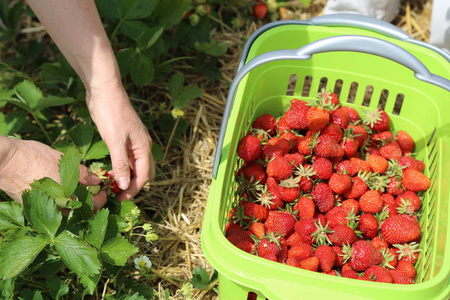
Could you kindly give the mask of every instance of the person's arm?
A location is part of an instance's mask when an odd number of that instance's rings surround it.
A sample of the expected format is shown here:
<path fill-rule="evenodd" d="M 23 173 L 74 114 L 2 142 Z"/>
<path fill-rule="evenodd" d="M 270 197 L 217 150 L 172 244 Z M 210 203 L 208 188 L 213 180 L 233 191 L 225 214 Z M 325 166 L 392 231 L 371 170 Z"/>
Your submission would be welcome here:
<path fill-rule="evenodd" d="M 13 199 L 20 203 L 22 202 L 21 195 L 25 190 L 30 188 L 30 184 L 35 180 L 48 177 L 58 182 L 60 181 L 58 169 L 61 153 L 44 144 L 35 141 L 21 140 L 16 140 L 0 135 L 0 189 L 10 196 Z M 87 167 L 80 165 L 80 174 L 79 183 L 86 185 L 96 185 L 100 184 L 100 179 L 88 171 Z M 102 191 L 94 197 L 94 208 L 97 210 L 105 205 L 107 198 L 105 191 Z"/>
<path fill-rule="evenodd" d="M 120 200 L 128 199 L 137 194 L 144 184 L 155 177 L 154 163 L 151 151 L 152 140 L 147 130 L 132 106 L 122 83 L 116 59 L 102 24 L 93 0 L 27 0 L 30 6 L 58 47 L 80 77 L 86 88 L 86 99 L 89 111 L 103 139 L 109 148 L 114 174 L 123 192 L 118 196 Z"/>

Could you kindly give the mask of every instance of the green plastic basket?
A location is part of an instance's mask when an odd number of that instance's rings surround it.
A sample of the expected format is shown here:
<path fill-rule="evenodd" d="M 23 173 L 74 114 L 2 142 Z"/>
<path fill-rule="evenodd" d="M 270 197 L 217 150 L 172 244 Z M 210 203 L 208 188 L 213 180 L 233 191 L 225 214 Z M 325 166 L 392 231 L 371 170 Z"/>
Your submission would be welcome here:
<path fill-rule="evenodd" d="M 397 39 L 392 43 L 391 38 L 375 33 L 376 37 L 353 35 L 333 34 L 331 29 L 313 25 L 284 25 L 274 26 L 251 41 L 252 45 L 244 53 L 244 63 L 240 68 L 230 88 L 219 140 L 211 185 L 202 228 L 202 245 L 205 256 L 219 274 L 219 296 L 221 300 L 246 300 L 249 292 L 255 292 L 259 300 L 294 299 L 377 299 L 448 299 L 450 295 L 450 224 L 449 220 L 450 150 L 450 87 L 448 62 L 445 57 L 432 49 Z M 424 161 L 426 165 L 425 173 L 432 179 L 432 185 L 423 197 L 421 228 L 423 233 L 421 243 L 422 252 L 416 265 L 417 271 L 416 285 L 401 285 L 355 280 L 308 271 L 267 260 L 242 251 L 230 243 L 224 235 L 229 212 L 234 205 L 236 187 L 235 174 L 242 164 L 236 153 L 237 145 L 241 137 L 246 133 L 254 119 L 267 112 L 279 117 L 292 98 L 307 99 L 314 97 L 322 86 L 337 93 L 342 104 L 357 108 L 366 107 L 376 108 L 380 106 L 390 115 L 394 130 L 407 130 L 416 141 L 417 158 Z M 282 39 L 276 45 L 272 39 Z M 289 30 L 291 34 L 284 34 L 284 30 Z M 270 42 L 264 41 L 270 35 Z M 350 33 L 357 29 L 349 28 Z"/>

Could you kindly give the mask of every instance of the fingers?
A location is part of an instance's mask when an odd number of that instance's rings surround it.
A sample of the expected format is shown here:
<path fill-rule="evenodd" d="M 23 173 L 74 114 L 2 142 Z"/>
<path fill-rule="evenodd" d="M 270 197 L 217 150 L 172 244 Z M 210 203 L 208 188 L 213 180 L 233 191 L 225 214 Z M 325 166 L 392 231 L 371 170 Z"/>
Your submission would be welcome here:
<path fill-rule="evenodd" d="M 99 193 L 93 196 L 94 213 L 103 208 L 107 201 L 107 195 L 106 191 L 100 191 Z"/>
<path fill-rule="evenodd" d="M 110 153 L 113 171 L 114 171 L 114 176 L 121 190 L 126 190 L 130 187 L 130 166 L 127 149 L 126 142 L 120 144 L 123 146 L 115 146 L 110 148 Z"/>
<path fill-rule="evenodd" d="M 101 180 L 96 176 L 94 174 L 90 173 L 87 167 L 83 165 L 80 165 L 80 174 L 79 183 L 89 186 L 96 185 L 100 184 Z"/>

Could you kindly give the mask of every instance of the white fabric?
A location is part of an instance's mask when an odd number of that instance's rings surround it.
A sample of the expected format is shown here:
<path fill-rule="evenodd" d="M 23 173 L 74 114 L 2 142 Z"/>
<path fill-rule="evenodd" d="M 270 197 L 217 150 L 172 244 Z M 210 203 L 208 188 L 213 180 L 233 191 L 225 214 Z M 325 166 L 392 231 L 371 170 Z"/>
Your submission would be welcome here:
<path fill-rule="evenodd" d="M 399 12 L 400 4 L 400 0 L 328 0 L 324 9 L 324 14 L 343 13 L 352 13 L 365 15 L 389 22 L 393 21 Z M 445 50 L 450 51 L 450 0 L 433 0 L 430 31 L 430 36 L 429 43 Z"/>
<path fill-rule="evenodd" d="M 328 0 L 324 10 L 324 14 L 341 13 L 353 13 L 360 14 L 372 17 L 390 22 L 396 17 L 399 12 L 400 4 L 400 0 Z M 442 0 L 447 1 L 449 0 Z"/>
<path fill-rule="evenodd" d="M 429 43 L 442 48 L 446 48 L 447 51 L 450 51 L 450 0 L 434 0 L 433 2 L 431 23 L 430 30 L 430 36 Z"/>

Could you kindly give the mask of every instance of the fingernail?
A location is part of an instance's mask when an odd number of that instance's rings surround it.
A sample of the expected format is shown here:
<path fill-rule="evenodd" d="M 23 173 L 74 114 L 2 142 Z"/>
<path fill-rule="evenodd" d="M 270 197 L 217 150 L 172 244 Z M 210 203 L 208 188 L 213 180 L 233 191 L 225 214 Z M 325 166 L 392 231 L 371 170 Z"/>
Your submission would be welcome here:
<path fill-rule="evenodd" d="M 118 184 L 120 189 L 125 190 L 129 187 L 129 179 L 126 177 L 122 177 L 118 178 Z"/>

